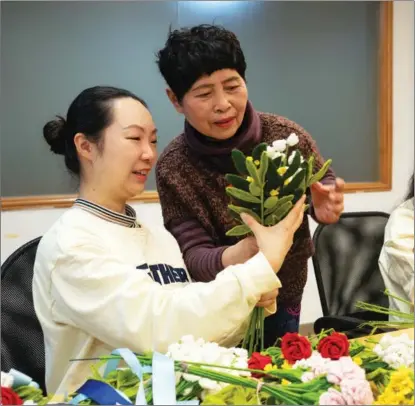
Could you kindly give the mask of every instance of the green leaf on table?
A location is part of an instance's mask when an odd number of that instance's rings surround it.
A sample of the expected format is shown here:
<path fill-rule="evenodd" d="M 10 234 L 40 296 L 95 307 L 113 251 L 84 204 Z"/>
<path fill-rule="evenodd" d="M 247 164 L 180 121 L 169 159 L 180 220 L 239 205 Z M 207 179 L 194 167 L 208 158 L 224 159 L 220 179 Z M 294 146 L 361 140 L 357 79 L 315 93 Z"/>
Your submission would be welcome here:
<path fill-rule="evenodd" d="M 254 219 L 260 223 L 261 223 L 260 217 L 254 212 L 251 210 L 247 208 L 234 205 L 229 205 L 228 208 L 232 211 L 240 215 L 242 213 L 246 213 L 253 217 Z"/>
<path fill-rule="evenodd" d="M 289 196 L 285 196 L 279 199 L 277 203 L 273 208 L 265 210 L 264 214 L 266 215 L 274 213 L 277 210 L 283 205 L 288 202 L 289 202 L 293 201 L 294 197 L 293 195 L 287 195 Z"/>
<path fill-rule="evenodd" d="M 261 189 L 255 182 L 251 182 L 249 186 L 249 192 L 254 196 L 255 196 L 259 197 L 261 194 Z"/>
<path fill-rule="evenodd" d="M 248 226 L 244 224 L 245 225 L 239 225 L 234 227 L 227 232 L 226 233 L 227 236 L 242 236 L 247 234 L 251 232 L 251 230 Z"/>
<path fill-rule="evenodd" d="M 329 158 L 324 164 L 320 170 L 310 178 L 308 185 L 309 186 L 310 186 L 315 183 L 322 179 L 325 175 L 328 169 L 332 162 L 331 158 L 330 160 Z"/>
<path fill-rule="evenodd" d="M 265 183 L 266 179 L 266 177 L 270 160 L 266 151 L 263 151 L 261 157 L 260 161 L 259 176 L 262 186 Z"/>
<path fill-rule="evenodd" d="M 279 198 L 276 196 L 272 196 L 270 197 L 269 197 L 265 200 L 264 205 L 265 209 L 272 210 L 277 205 Z"/>
<path fill-rule="evenodd" d="M 254 203 L 261 203 L 261 200 L 257 197 L 256 197 L 249 193 L 234 187 L 226 187 L 226 192 L 229 196 L 234 197 L 242 201 Z"/>
<path fill-rule="evenodd" d="M 246 179 L 238 175 L 232 174 L 226 174 L 225 177 L 226 181 L 231 185 L 237 188 L 242 190 L 249 191 L 249 188 L 250 182 Z"/>
<path fill-rule="evenodd" d="M 262 156 L 262 153 L 267 150 L 267 143 L 260 143 L 253 149 L 252 156 L 254 160 L 260 160 Z"/>
<path fill-rule="evenodd" d="M 233 149 L 231 154 L 234 165 L 236 169 L 241 175 L 245 175 L 246 176 L 248 175 L 248 171 L 246 167 L 246 157 L 243 152 L 237 149 Z"/>
<path fill-rule="evenodd" d="M 249 156 L 246 160 L 246 167 L 249 173 L 249 174 L 253 179 L 255 183 L 259 186 L 261 186 L 261 180 L 260 180 L 258 171 L 252 159 L 251 160 Z"/>

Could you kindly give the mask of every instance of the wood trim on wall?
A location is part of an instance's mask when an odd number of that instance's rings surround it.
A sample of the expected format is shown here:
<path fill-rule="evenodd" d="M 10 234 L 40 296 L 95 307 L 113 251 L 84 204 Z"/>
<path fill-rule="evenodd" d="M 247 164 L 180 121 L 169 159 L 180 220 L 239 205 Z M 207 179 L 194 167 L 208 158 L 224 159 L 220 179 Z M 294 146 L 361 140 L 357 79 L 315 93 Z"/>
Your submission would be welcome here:
<path fill-rule="evenodd" d="M 379 56 L 379 100 L 378 117 L 379 139 L 379 168 L 380 180 L 377 182 L 359 182 L 346 184 L 346 193 L 369 192 L 379 192 L 392 190 L 392 127 L 393 79 L 392 75 L 393 57 L 393 1 L 382 1 L 380 11 Z M 66 208 L 71 206 L 76 198 L 76 195 L 47 195 L 43 196 L 7 197 L 1 199 L 1 211 L 41 208 Z M 157 191 L 147 191 L 131 200 L 133 202 L 154 203 L 159 201 L 159 197 Z"/>

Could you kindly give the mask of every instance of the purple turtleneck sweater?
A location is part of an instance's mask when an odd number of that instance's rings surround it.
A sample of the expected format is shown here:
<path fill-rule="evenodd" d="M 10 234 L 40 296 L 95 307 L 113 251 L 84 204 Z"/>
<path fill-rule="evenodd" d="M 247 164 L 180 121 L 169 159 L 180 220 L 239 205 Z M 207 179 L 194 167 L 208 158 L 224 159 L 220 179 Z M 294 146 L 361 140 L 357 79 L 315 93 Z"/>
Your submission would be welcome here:
<path fill-rule="evenodd" d="M 225 193 L 226 182 L 224 178 L 225 173 L 235 172 L 231 157 L 231 151 L 236 147 L 248 155 L 259 142 L 271 143 L 276 140 L 288 137 L 294 131 L 300 138 L 298 146 L 305 158 L 315 153 L 317 170 L 324 162 L 310 136 L 298 125 L 280 116 L 256 112 L 250 102 L 248 102 L 243 123 L 233 138 L 223 141 L 212 140 L 197 131 L 186 121 L 184 133 L 174 139 L 162 153 L 157 164 L 156 175 L 165 226 L 178 241 L 187 267 L 194 281 L 212 281 L 223 268 L 222 253 L 227 247 L 236 243 L 237 239 L 226 236 L 226 231 L 233 226 L 232 219 L 227 212 L 228 197 Z M 313 249 L 308 227 L 307 217 L 296 234 L 295 242 L 286 259 L 285 263 L 279 273 L 284 289 L 280 292 L 279 301 L 294 304 L 300 303 L 307 275 L 307 259 L 312 255 Z M 335 177 L 334 172 L 329 169 L 322 183 L 334 183 Z M 310 214 L 315 218 L 311 204 Z M 293 267 L 298 269 L 297 273 Z"/>

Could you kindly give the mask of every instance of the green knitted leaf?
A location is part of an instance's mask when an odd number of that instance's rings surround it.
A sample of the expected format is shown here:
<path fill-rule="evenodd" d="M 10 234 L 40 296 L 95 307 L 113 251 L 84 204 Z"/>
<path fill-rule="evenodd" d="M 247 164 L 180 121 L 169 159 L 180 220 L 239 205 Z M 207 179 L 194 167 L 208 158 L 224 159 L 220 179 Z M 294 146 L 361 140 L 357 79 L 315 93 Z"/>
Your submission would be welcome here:
<path fill-rule="evenodd" d="M 229 196 L 234 197 L 240 200 L 241 201 L 255 203 L 261 203 L 261 200 L 249 193 L 234 187 L 226 187 L 226 192 Z"/>
<path fill-rule="evenodd" d="M 267 143 L 259 143 L 254 149 L 252 153 L 252 156 L 254 160 L 260 160 L 262 156 L 263 151 L 266 151 L 267 149 Z"/>
<path fill-rule="evenodd" d="M 271 190 L 275 190 L 283 184 L 283 180 L 281 176 L 277 173 L 277 167 L 273 161 L 269 160 L 268 164 L 268 168 L 266 176 L 267 181 L 265 187 L 265 194 L 268 195 L 270 194 Z"/>
<path fill-rule="evenodd" d="M 314 155 L 311 155 L 308 161 L 307 174 L 306 183 L 308 188 L 310 185 L 310 180 L 313 174 L 314 162 Z"/>
<path fill-rule="evenodd" d="M 246 166 L 250 176 L 252 177 L 255 183 L 259 186 L 262 184 L 260 180 L 258 171 L 253 161 L 252 160 L 247 158 L 246 161 Z"/>
<path fill-rule="evenodd" d="M 250 183 L 249 181 L 242 177 L 234 174 L 226 174 L 225 177 L 226 181 L 231 185 L 237 188 L 248 192 Z"/>
<path fill-rule="evenodd" d="M 332 160 L 330 159 L 328 159 L 317 173 L 313 175 L 309 181 L 308 187 L 309 185 L 310 187 L 313 183 L 317 182 L 323 178 L 332 162 Z"/>
<path fill-rule="evenodd" d="M 231 154 L 234 165 L 237 171 L 242 175 L 248 176 L 248 172 L 246 166 L 246 156 L 240 150 L 234 149 Z"/>
<path fill-rule="evenodd" d="M 292 208 L 293 206 L 292 202 L 290 201 L 289 201 L 280 206 L 274 213 L 275 216 L 278 222 L 284 218 Z"/>
<path fill-rule="evenodd" d="M 234 205 L 229 205 L 228 208 L 239 215 L 242 213 L 246 213 L 252 216 L 257 222 L 261 223 L 260 217 L 257 214 L 251 210 L 247 208 Z"/>
<path fill-rule="evenodd" d="M 226 233 L 227 236 L 242 236 L 247 234 L 251 232 L 250 228 L 246 225 L 239 225 L 232 228 L 232 229 L 227 232 Z"/>
<path fill-rule="evenodd" d="M 304 169 L 302 169 L 297 173 L 295 174 L 290 183 L 289 183 L 283 187 L 282 192 L 284 194 L 290 194 L 294 192 L 300 185 L 302 181 L 304 181 L 306 173 Z"/>
<path fill-rule="evenodd" d="M 284 175 L 283 177 L 284 179 L 285 180 L 294 175 L 299 168 L 301 164 L 301 155 L 299 151 L 298 150 L 293 154 L 295 154 L 293 159 L 291 165 L 289 165 L 288 169 Z"/>
<path fill-rule="evenodd" d="M 292 202 L 294 198 L 293 194 L 288 196 L 285 196 L 279 199 L 278 200 L 277 204 L 271 209 L 265 210 L 264 214 L 266 215 L 275 213 L 280 207 L 288 202 Z"/>
<path fill-rule="evenodd" d="M 270 210 L 275 209 L 273 208 L 277 205 L 279 198 L 276 196 L 271 196 L 265 200 L 264 205 L 265 209 L 269 209 Z"/>
<path fill-rule="evenodd" d="M 249 186 L 249 190 L 252 195 L 255 196 L 259 197 L 261 194 L 261 189 L 255 182 L 251 182 Z"/>
<path fill-rule="evenodd" d="M 270 160 L 266 151 L 263 151 L 261 157 L 260 162 L 259 177 L 262 185 L 263 184 L 264 184 L 266 180 L 266 175 L 267 173 Z"/>

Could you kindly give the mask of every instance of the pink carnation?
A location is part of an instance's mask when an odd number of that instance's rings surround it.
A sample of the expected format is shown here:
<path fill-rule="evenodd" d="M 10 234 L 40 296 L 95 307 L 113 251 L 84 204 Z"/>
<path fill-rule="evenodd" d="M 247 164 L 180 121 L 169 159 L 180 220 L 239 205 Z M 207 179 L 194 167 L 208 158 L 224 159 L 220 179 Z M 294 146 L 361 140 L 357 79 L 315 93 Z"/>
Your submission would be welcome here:
<path fill-rule="evenodd" d="M 319 405 L 347 405 L 347 403 L 345 399 L 340 392 L 335 389 L 329 387 L 328 391 L 322 394 L 319 399 Z"/>
<path fill-rule="evenodd" d="M 327 381 L 334 384 L 339 385 L 342 381 L 346 379 L 359 380 L 365 380 L 365 371 L 360 367 L 356 364 L 353 361 L 350 357 L 341 357 L 338 361 L 334 361 L 330 362 L 327 366 Z"/>
<path fill-rule="evenodd" d="M 373 404 L 374 400 L 373 394 L 371 390 L 369 382 L 367 380 L 355 379 L 344 379 L 340 384 L 341 392 L 346 401 L 346 404 L 351 405 L 369 405 Z"/>

